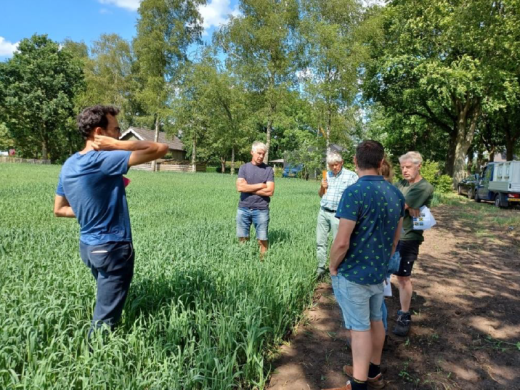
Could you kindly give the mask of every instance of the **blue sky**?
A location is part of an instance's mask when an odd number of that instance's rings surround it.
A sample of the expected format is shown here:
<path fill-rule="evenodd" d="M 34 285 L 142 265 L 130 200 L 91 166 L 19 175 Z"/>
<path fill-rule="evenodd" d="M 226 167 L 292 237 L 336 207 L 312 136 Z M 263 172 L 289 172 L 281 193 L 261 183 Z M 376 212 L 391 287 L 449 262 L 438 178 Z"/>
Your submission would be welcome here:
<path fill-rule="evenodd" d="M 137 10 L 141 0 L 0 0 L 0 61 L 4 61 L 12 56 L 17 44 L 21 39 L 28 38 L 35 34 L 47 34 L 51 40 L 61 42 L 67 38 L 78 42 L 83 41 L 89 46 L 103 34 L 115 33 L 128 40 L 132 39 L 136 34 Z M 199 9 L 204 19 L 205 37 L 209 37 L 216 27 L 226 23 L 230 14 L 238 15 L 237 0 L 208 0 L 208 4 Z"/>

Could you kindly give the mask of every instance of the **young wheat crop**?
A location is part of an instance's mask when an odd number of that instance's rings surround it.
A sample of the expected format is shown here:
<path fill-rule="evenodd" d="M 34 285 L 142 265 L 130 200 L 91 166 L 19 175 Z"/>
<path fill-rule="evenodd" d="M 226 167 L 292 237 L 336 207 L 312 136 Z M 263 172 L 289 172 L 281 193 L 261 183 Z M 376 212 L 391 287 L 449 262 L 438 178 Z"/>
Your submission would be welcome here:
<path fill-rule="evenodd" d="M 260 263 L 256 241 L 240 246 L 235 236 L 235 217 L 238 200 L 234 185 L 235 178 L 228 175 L 130 172 L 131 183 L 127 190 L 136 255 L 135 274 L 120 327 L 106 338 L 99 334 L 93 341 L 93 353 L 89 352 L 86 337 L 95 300 L 95 284 L 90 272 L 80 260 L 78 250 L 78 226 L 75 220 L 56 218 L 51 211 L 60 167 L 0 164 L 0 389 L 190 389 L 263 388 L 268 374 L 267 352 L 276 346 L 310 302 L 314 285 L 315 259 L 315 220 L 319 205 L 316 183 L 278 178 L 276 192 L 271 202 L 270 249 L 264 261 Z"/>

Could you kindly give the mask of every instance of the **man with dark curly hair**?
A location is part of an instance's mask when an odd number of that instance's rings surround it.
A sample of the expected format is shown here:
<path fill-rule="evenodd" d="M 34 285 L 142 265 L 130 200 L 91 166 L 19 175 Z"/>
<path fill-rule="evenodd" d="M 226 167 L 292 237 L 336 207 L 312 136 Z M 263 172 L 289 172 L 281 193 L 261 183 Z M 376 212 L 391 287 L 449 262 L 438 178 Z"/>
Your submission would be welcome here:
<path fill-rule="evenodd" d="M 117 118 L 120 109 L 110 106 L 97 105 L 84 109 L 77 118 L 78 130 L 85 140 L 85 147 L 67 159 L 62 168 L 55 197 L 54 214 L 58 217 L 76 218 L 80 226 L 80 254 L 83 261 L 90 269 L 97 283 L 97 298 L 89 338 L 93 330 L 107 326 L 111 331 L 120 319 L 133 275 L 134 265 L 134 252 L 123 175 L 133 166 L 154 160 L 165 155 L 168 150 L 167 145 L 148 141 L 119 141 L 120 130 Z"/>

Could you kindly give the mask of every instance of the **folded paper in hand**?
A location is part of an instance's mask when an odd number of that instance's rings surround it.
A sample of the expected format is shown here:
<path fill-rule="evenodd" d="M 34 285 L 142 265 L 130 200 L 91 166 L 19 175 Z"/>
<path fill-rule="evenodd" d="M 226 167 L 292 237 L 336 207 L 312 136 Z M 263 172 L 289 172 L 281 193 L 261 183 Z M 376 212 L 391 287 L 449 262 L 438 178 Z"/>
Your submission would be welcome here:
<path fill-rule="evenodd" d="M 420 213 L 419 217 L 415 218 L 413 218 L 413 229 L 416 230 L 426 230 L 432 228 L 436 223 L 436 222 L 429 208 L 425 206 L 420 207 Z"/>

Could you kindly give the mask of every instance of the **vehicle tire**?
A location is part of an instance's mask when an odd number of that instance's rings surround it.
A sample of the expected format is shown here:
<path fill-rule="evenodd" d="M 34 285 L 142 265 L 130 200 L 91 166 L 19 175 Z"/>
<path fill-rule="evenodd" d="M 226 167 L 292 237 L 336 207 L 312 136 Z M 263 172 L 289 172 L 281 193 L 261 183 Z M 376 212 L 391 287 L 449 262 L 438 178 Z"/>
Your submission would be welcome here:
<path fill-rule="evenodd" d="M 503 194 L 498 193 L 495 197 L 495 205 L 497 208 L 506 209 L 508 208 L 509 204 L 509 202 L 508 202 L 505 194 Z"/>
<path fill-rule="evenodd" d="M 468 199 L 473 199 L 474 197 L 473 190 L 474 192 L 474 190 L 470 188 L 467 193 Z"/>
<path fill-rule="evenodd" d="M 457 188 L 457 192 L 459 196 L 460 195 L 462 194 L 460 184 Z"/>
<path fill-rule="evenodd" d="M 480 203 L 481 201 L 480 197 L 479 196 L 477 191 L 475 191 L 475 195 L 474 198 L 475 202 Z"/>

